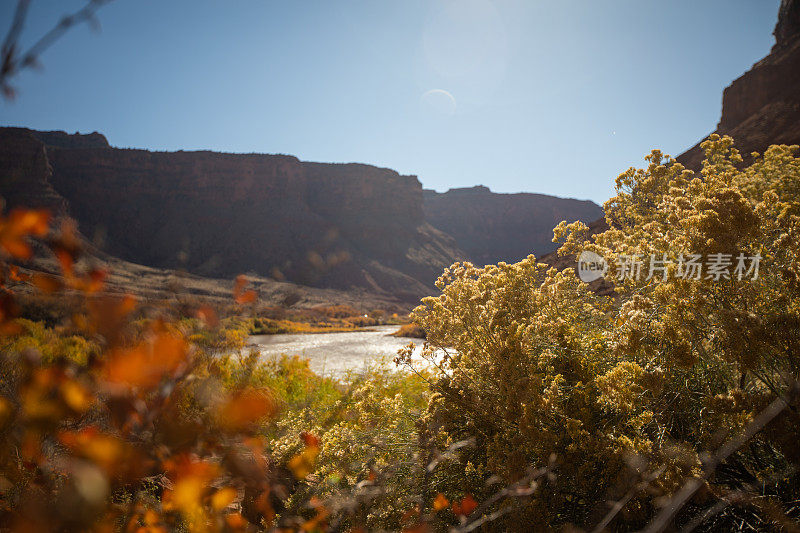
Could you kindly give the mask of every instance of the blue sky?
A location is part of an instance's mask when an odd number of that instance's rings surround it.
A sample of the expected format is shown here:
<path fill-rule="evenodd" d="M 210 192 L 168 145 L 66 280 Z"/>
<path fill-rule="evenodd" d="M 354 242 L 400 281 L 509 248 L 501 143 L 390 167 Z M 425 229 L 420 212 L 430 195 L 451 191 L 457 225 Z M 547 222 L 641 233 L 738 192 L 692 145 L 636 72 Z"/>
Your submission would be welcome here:
<path fill-rule="evenodd" d="M 14 81 L 20 95 L 14 102 L 0 101 L 0 124 L 81 132 L 102 131 L 114 146 L 169 150 L 209 149 L 234 152 L 288 153 L 310 161 L 365 162 L 417 175 L 425 187 L 439 190 L 483 184 L 499 192 L 529 191 L 604 201 L 613 193 L 613 178 L 631 165 L 639 166 L 652 147 L 677 155 L 713 130 L 720 116 L 722 89 L 770 51 L 779 0 L 507 0 L 285 1 L 249 0 L 117 0 L 100 11 L 101 33 L 84 26 L 73 30 L 42 57 L 43 69 L 24 73 Z M 82 2 L 70 0 L 34 0 L 23 40 L 29 42 Z M 15 1 L 0 3 L 0 23 L 6 31 Z"/>

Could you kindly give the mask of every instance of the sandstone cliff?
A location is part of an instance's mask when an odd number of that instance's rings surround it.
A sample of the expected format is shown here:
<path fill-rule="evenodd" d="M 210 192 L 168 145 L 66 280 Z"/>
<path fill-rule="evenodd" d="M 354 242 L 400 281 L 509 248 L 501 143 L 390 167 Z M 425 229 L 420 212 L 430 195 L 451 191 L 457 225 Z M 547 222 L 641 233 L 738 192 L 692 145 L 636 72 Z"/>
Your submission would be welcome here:
<path fill-rule="evenodd" d="M 553 229 L 561 220 L 590 222 L 602 216 L 602 209 L 592 202 L 529 193 L 503 194 L 495 193 L 483 186 L 452 189 L 443 194 L 428 190 L 424 191 L 425 218 L 434 226 L 453 236 L 458 246 L 465 251 L 471 260 L 480 265 L 496 263 L 500 261 L 517 262 L 532 253 L 539 256 L 551 251 L 556 247 L 552 242 Z"/>
<path fill-rule="evenodd" d="M 552 249 L 552 228 L 563 219 L 591 221 L 602 213 L 595 203 L 534 194 L 496 194 L 483 187 L 455 189 L 443 194 L 423 190 L 417 178 L 363 164 L 332 164 L 303 162 L 292 156 L 198 152 L 159 152 L 112 148 L 102 134 L 72 135 L 61 132 L 41 132 L 18 128 L 0 128 L 0 193 L 10 205 L 43 206 L 78 221 L 81 232 L 112 257 L 153 267 L 184 270 L 208 277 L 229 277 L 244 271 L 304 285 L 348 290 L 357 288 L 412 301 L 433 291 L 433 280 L 453 261 L 468 258 L 478 263 L 515 262 L 531 253 L 542 254 Z"/>
<path fill-rule="evenodd" d="M 24 206 L 45 207 L 60 215 L 66 214 L 67 202 L 51 185 L 52 170 L 45 145 L 26 130 L 11 128 L 0 128 L 0 195 L 9 207 Z"/>
<path fill-rule="evenodd" d="M 59 132 L 38 132 L 17 128 L 1 128 L 0 133 L 0 193 L 10 205 L 44 206 L 77 219 L 81 232 L 89 238 L 99 237 L 104 251 L 128 261 L 163 268 L 181 268 L 200 275 L 224 277 L 247 271 L 305 285 L 344 289 L 359 288 L 412 300 L 431 292 L 432 283 L 442 269 L 463 256 L 451 239 L 425 222 L 422 207 L 422 188 L 416 177 L 366 165 L 305 163 L 292 156 L 203 152 L 157 152 L 111 148 L 101 134 L 69 135 Z"/>

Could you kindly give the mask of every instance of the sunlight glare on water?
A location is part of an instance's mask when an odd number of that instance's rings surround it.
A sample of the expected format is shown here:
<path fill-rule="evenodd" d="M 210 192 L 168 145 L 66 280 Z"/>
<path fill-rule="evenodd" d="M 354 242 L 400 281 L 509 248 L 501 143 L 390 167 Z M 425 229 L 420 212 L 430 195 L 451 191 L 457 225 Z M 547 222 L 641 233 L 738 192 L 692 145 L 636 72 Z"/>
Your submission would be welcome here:
<path fill-rule="evenodd" d="M 310 369 L 321 375 L 340 377 L 350 372 L 358 372 L 364 369 L 370 364 L 384 359 L 389 362 L 390 368 L 395 368 L 393 360 L 399 350 L 413 341 L 416 347 L 414 354 L 417 361 L 424 340 L 390 336 L 399 326 L 376 326 L 356 331 L 336 333 L 286 334 L 251 336 L 249 340 L 250 344 L 258 348 L 264 358 L 297 355 L 310 360 Z"/>

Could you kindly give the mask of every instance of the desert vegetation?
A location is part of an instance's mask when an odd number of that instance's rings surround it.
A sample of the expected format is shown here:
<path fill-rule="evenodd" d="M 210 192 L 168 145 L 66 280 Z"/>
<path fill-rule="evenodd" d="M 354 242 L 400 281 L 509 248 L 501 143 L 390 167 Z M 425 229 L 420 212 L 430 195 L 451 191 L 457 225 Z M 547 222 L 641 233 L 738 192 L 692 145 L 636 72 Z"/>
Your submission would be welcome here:
<path fill-rule="evenodd" d="M 271 306 L 260 307 L 254 312 L 254 317 L 244 322 L 239 319 L 238 324 L 249 328 L 249 333 L 253 335 L 265 335 L 283 333 L 318 333 L 351 331 L 360 328 L 382 325 L 397 325 L 410 322 L 408 315 L 400 315 L 380 309 L 374 309 L 367 313 L 360 312 L 351 306 L 338 304 L 337 305 L 317 306 L 309 308 L 291 308 Z"/>
<path fill-rule="evenodd" d="M 587 240 L 586 225 L 563 223 L 554 229 L 562 255 L 590 250 L 614 263 L 621 255 L 740 254 L 763 257 L 758 276 L 750 279 L 664 276 L 616 280 L 613 296 L 596 295 L 569 269 L 557 271 L 530 257 L 518 263 L 485 266 L 456 262 L 437 280 L 441 295 L 425 298 L 412 314 L 415 326 L 425 331 L 426 370 L 411 364 L 410 348 L 397 354 L 396 367 L 380 366 L 342 381 L 316 376 L 302 359 L 288 357 L 265 362 L 244 347 L 249 333 L 290 323 L 366 325 L 351 317 L 385 322 L 386 316 L 336 308 L 315 309 L 319 323 L 277 310 L 256 312 L 256 296 L 242 276 L 234 282 L 231 299 L 238 313 L 223 317 L 207 304 L 158 305 L 103 291 L 103 271 L 75 268 L 81 245 L 68 225 L 59 228 L 45 211 L 14 210 L 0 221 L 0 249 L 4 255 L 0 326 L 0 524 L 14 531 L 76 530 L 175 531 L 409 531 L 668 530 L 797 530 L 800 516 L 798 466 L 800 349 L 800 161 L 796 146 L 773 146 L 745 167 L 730 138 L 713 136 L 702 145 L 707 159 L 697 175 L 656 150 L 649 154 L 646 168 L 626 170 L 617 180 L 617 194 L 604 205 L 610 229 Z M 17 266 L 32 255 L 31 239 L 46 244 L 61 264 L 62 277 L 31 273 Z M 47 312 L 25 317 L 20 300 L 70 300 L 70 313 L 57 319 Z"/>
<path fill-rule="evenodd" d="M 402 337 L 425 339 L 426 337 L 425 331 L 417 324 L 412 323 L 402 325 L 397 331 L 392 334 L 393 336 Z"/>

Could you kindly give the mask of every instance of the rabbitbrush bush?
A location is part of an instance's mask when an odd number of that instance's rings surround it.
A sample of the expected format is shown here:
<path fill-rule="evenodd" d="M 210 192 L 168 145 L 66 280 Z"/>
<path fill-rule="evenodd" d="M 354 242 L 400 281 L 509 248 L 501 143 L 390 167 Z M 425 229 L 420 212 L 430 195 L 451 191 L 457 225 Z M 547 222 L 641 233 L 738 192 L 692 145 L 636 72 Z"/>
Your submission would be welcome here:
<path fill-rule="evenodd" d="M 438 281 L 442 296 L 425 298 L 413 317 L 428 333 L 429 356 L 441 366 L 426 415 L 419 425 L 423 440 L 441 448 L 473 438 L 474 444 L 432 473 L 429 491 L 450 494 L 470 492 L 481 502 L 534 468 L 552 467 L 529 484 L 533 491 L 513 502 L 504 498 L 488 509 L 508 513 L 494 522 L 499 529 L 536 530 L 568 524 L 591 528 L 610 511 L 606 502 L 625 501 L 613 525 L 620 530 L 642 528 L 664 502 L 692 476 L 702 475 L 709 453 L 744 430 L 758 412 L 778 396 L 791 404 L 717 470 L 677 519 L 685 524 L 697 511 L 725 498 L 742 503 L 705 522 L 723 529 L 750 523 L 758 528 L 798 518 L 800 427 L 796 389 L 800 371 L 800 163 L 796 147 L 774 146 L 744 169 L 730 138 L 712 137 L 702 145 L 707 157 L 698 175 L 655 150 L 648 158 L 648 168 L 628 170 L 617 179 L 617 195 L 604 205 L 609 229 L 587 242 L 585 224 L 559 224 L 554 239 L 564 242 L 559 254 L 592 250 L 613 264 L 624 255 L 733 254 L 762 255 L 758 279 L 680 279 L 673 264 L 665 281 L 661 275 L 618 281 L 615 297 L 597 296 L 569 270 L 560 272 L 538 263 L 532 256 L 514 265 L 501 264 L 478 268 L 468 263 L 452 265 Z"/>
<path fill-rule="evenodd" d="M 615 281 L 613 268 L 606 282 L 615 284 L 614 296 L 599 296 L 567 269 L 559 272 L 530 257 L 514 265 L 453 264 L 438 280 L 441 295 L 424 299 L 412 316 L 426 334 L 427 369 L 418 369 L 406 348 L 396 358 L 414 371 L 400 374 L 380 367 L 342 382 L 315 375 L 300 358 L 262 361 L 243 347 L 254 319 L 247 313 L 256 296 L 241 276 L 232 290 L 239 316 L 218 319 L 213 309 L 199 303 L 188 313 L 141 305 L 132 297 L 103 292 L 104 271 L 76 268 L 80 246 L 69 224 L 56 232 L 45 212 L 17 210 L 0 217 L 0 252 L 3 256 L 0 302 L 0 528 L 18 531 L 474 531 L 529 531 L 605 527 L 614 531 L 689 526 L 707 530 L 797 530 L 800 447 L 797 386 L 800 362 L 800 165 L 796 147 L 773 146 L 745 168 L 730 139 L 713 136 L 703 145 L 707 158 L 697 175 L 655 150 L 646 168 L 626 170 L 617 180 L 617 195 L 604 205 L 610 229 L 586 241 L 586 225 L 561 223 L 554 231 L 563 255 L 591 249 L 614 266 L 623 256 L 741 254 L 762 256 L 758 278 L 681 279 L 674 264 L 662 275 Z M 20 320 L 17 295 L 23 285 L 69 302 L 74 316 L 61 323 Z M 46 238 L 61 266 L 60 276 L 28 273 L 11 263 L 31 257 L 29 238 Z"/>

